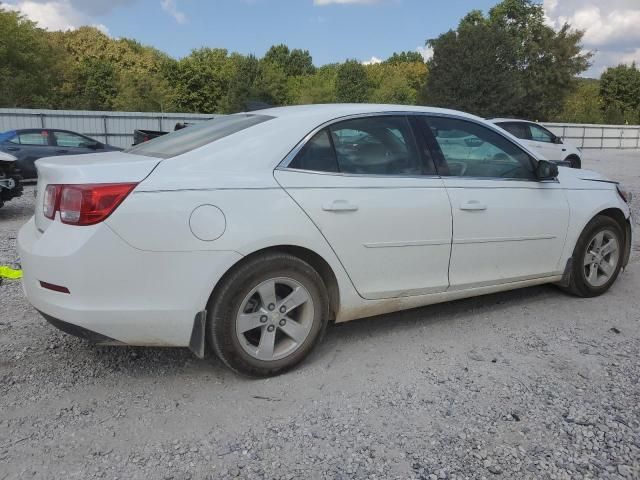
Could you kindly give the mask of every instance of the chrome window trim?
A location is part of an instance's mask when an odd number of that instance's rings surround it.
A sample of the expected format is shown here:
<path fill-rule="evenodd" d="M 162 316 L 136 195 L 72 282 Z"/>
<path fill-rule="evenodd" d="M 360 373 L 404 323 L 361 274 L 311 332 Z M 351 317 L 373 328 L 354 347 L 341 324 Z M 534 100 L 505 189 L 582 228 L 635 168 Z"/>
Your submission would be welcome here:
<path fill-rule="evenodd" d="M 445 179 L 449 178 L 479 180 L 523 181 L 541 183 L 541 180 L 531 179 L 492 177 L 472 177 L 425 175 L 392 175 L 370 174 L 360 174 L 336 172 L 328 172 L 290 168 L 289 165 L 297 155 L 313 137 L 321 130 L 334 124 L 353 119 L 386 116 L 425 116 L 451 118 L 470 122 L 489 129 L 502 137 L 529 155 L 536 162 L 540 161 L 533 153 L 519 143 L 508 137 L 499 126 L 489 123 L 484 123 L 473 118 L 469 118 L 464 116 L 439 112 L 404 111 L 385 111 L 381 112 L 370 112 L 348 115 L 332 119 L 321 124 L 308 133 L 284 158 L 274 170 L 290 171 L 300 173 L 309 173 L 329 175 L 363 177 L 398 178 L 440 178 Z M 559 183 L 557 179 L 551 182 Z"/>

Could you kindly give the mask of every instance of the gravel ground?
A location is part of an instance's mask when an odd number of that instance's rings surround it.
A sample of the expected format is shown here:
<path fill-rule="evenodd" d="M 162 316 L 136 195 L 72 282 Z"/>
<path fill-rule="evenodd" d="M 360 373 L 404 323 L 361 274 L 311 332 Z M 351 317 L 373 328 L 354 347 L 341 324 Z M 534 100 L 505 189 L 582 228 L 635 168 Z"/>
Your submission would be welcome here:
<path fill-rule="evenodd" d="M 638 254 L 608 294 L 596 299 L 575 299 L 548 285 L 403 312 L 333 327 L 310 359 L 292 373 L 268 380 L 248 380 L 232 374 L 215 360 L 198 361 L 188 350 L 96 347 L 59 332 L 44 322 L 23 297 L 19 281 L 0 285 L 0 480 L 19 478 L 111 479 L 290 478 L 401 478 L 425 479 L 538 478 L 561 479 L 579 478 L 640 479 L 640 266 Z M 584 165 L 623 181 L 635 191 L 634 214 L 640 219 L 640 152 L 590 151 Z M 17 230 L 33 210 L 33 186 L 0 210 L 0 265 L 17 261 L 14 244 Z M 633 250 L 640 251 L 638 235 Z"/>

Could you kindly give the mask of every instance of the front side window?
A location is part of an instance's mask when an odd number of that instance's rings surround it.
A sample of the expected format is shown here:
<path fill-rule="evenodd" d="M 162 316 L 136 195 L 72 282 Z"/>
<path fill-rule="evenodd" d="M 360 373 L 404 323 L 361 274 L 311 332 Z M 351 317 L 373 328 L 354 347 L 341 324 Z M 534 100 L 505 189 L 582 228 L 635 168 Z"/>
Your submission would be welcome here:
<path fill-rule="evenodd" d="M 64 147 L 76 147 L 74 148 L 85 147 L 91 144 L 95 144 L 96 142 L 86 137 L 76 134 L 68 132 L 58 131 L 54 131 L 53 134 L 56 141 L 57 146 Z"/>
<path fill-rule="evenodd" d="M 548 143 L 553 143 L 555 138 L 553 134 L 547 130 L 537 125 L 529 124 L 529 128 L 531 133 L 531 139 L 534 141 L 538 141 Z"/>
<path fill-rule="evenodd" d="M 245 114 L 234 114 L 236 115 L 223 116 L 181 129 L 126 149 L 125 152 L 140 155 L 162 158 L 169 158 L 174 157 L 211 143 L 228 136 L 272 119 L 273 117 L 265 115 Z"/>
<path fill-rule="evenodd" d="M 440 174 L 445 175 L 465 177 L 519 179 L 535 179 L 533 162 L 530 156 L 516 145 L 498 133 L 489 128 L 474 122 L 460 119 L 445 117 L 428 117 L 427 122 L 442 156 L 446 169 Z"/>

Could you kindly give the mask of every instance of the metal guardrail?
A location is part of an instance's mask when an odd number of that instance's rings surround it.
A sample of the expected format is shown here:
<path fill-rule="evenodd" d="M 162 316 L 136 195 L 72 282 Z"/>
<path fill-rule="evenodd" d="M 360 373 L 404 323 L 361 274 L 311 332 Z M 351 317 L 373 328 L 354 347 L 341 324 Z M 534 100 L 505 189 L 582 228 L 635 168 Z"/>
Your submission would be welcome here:
<path fill-rule="evenodd" d="M 133 131 L 137 129 L 169 131 L 174 129 L 176 123 L 198 123 L 218 116 L 211 114 L 199 114 L 147 112 L 122 112 L 24 109 L 0 109 L 0 131 L 28 128 L 54 128 L 74 131 L 119 147 L 127 147 L 133 143 Z"/>
<path fill-rule="evenodd" d="M 0 131 L 24 128 L 59 128 L 78 132 L 115 146 L 126 147 L 133 143 L 133 131 L 137 129 L 160 130 L 173 130 L 176 122 L 200 122 L 218 116 L 211 114 L 167 113 L 155 112 L 118 112 L 66 110 L 16 109 L 0 109 Z M 554 133 L 578 147 L 585 148 L 593 148 L 640 149 L 640 126 L 557 123 L 541 123 Z"/>
<path fill-rule="evenodd" d="M 605 149 L 609 148 L 616 149 L 640 149 L 640 126 L 618 125 L 580 124 L 546 123 L 541 123 L 547 128 L 557 135 L 578 147 L 586 149 Z"/>

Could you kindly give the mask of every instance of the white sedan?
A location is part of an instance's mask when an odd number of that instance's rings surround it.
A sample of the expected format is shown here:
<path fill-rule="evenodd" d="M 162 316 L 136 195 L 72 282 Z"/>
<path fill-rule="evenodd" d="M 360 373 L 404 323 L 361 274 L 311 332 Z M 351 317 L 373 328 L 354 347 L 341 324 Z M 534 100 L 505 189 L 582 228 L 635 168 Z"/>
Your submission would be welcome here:
<path fill-rule="evenodd" d="M 567 165 L 573 168 L 581 168 L 581 151 L 576 147 L 557 136 L 543 126 L 537 123 L 524 120 L 499 118 L 489 120 L 504 129 L 519 139 L 523 145 L 531 148 L 533 152 L 538 152 L 538 156 L 545 159 Z"/>
<path fill-rule="evenodd" d="M 461 112 L 431 108 L 381 105 L 318 105 L 278 108 L 217 118 L 119 152 L 38 160 L 37 214 L 20 230 L 18 242 L 24 273 L 24 287 L 29 300 L 55 327 L 101 344 L 187 346 L 201 358 L 209 348 L 231 369 L 253 377 L 277 374 L 299 363 L 321 339 L 330 319 L 339 322 L 457 299 L 552 282 L 583 298 L 605 293 L 628 262 L 631 242 L 629 196 L 619 185 L 589 171 L 564 168 L 539 159 L 505 131 L 484 120 Z"/>

